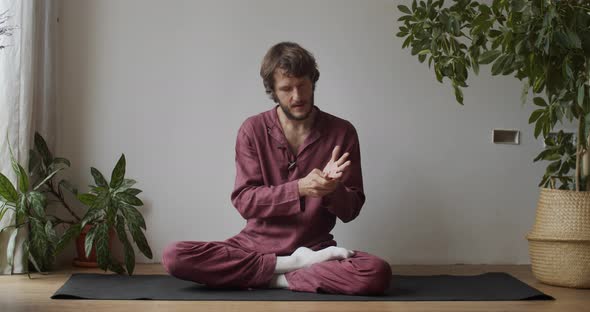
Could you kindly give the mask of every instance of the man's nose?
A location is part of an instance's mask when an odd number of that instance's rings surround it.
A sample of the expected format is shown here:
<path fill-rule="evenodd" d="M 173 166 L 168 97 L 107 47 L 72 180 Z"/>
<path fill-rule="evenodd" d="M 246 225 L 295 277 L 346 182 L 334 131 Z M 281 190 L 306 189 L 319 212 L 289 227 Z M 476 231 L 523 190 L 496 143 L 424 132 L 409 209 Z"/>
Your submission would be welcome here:
<path fill-rule="evenodd" d="M 298 101 L 300 100 L 300 94 L 301 94 L 299 89 L 298 88 L 294 88 L 293 91 L 293 101 L 297 102 Z"/>

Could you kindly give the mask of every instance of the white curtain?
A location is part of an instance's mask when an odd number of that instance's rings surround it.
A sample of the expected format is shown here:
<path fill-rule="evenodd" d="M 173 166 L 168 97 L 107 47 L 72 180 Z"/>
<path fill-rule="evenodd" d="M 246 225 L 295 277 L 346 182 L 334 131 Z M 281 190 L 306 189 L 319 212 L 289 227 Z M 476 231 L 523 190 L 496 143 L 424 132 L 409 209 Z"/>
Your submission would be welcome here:
<path fill-rule="evenodd" d="M 0 45 L 7 45 L 0 52 L 0 171 L 14 183 L 16 178 L 11 166 L 7 139 L 7 135 L 17 160 L 26 169 L 28 165 L 29 150 L 32 146 L 35 131 L 39 132 L 46 140 L 52 151 L 55 143 L 55 72 L 57 13 L 58 0 L 0 0 L 0 13 L 7 11 L 10 18 L 3 26 L 12 25 L 17 27 L 9 37 L 4 36 L 0 37 Z M 7 247 L 10 231 L 4 231 L 0 236 L 0 274 L 10 274 L 11 269 L 7 261 Z M 17 246 L 13 273 L 23 273 L 26 263 L 22 258 L 22 244 L 29 234 L 25 231 L 20 231 L 17 237 Z M 14 222 L 13 211 L 9 210 L 0 223 L 0 229 Z"/>

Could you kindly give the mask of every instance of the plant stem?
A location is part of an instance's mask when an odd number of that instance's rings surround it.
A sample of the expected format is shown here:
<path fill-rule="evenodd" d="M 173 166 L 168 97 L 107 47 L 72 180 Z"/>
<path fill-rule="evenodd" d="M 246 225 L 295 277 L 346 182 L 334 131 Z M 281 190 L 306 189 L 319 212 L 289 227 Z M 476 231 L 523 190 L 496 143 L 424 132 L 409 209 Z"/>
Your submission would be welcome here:
<path fill-rule="evenodd" d="M 584 118 L 585 120 L 584 116 L 580 116 L 579 120 L 578 121 L 578 133 L 576 143 L 576 160 L 575 177 L 576 191 L 580 192 L 580 178 L 581 172 L 580 163 L 581 157 L 583 157 L 582 147 L 581 145 L 583 134 Z"/>
<path fill-rule="evenodd" d="M 584 172 L 585 181 L 588 181 L 588 177 L 590 176 L 590 153 L 588 153 L 588 146 L 590 146 L 590 133 L 588 137 L 589 138 L 583 138 L 587 141 L 584 142 L 586 147 L 585 161 L 585 165 Z M 590 86 L 590 59 L 586 58 L 585 57 L 586 77 L 587 81 Z M 587 93 L 589 92 L 585 92 L 584 100 L 587 101 L 589 100 L 590 94 Z M 590 191 L 590 183 L 587 182 L 585 186 L 585 191 Z"/>
<path fill-rule="evenodd" d="M 56 220 L 63 224 L 64 223 L 70 224 L 74 224 L 77 222 L 73 221 L 64 220 L 56 216 L 52 215 L 47 215 L 47 216 L 55 218 L 55 220 Z"/>
<path fill-rule="evenodd" d="M 55 191 L 54 188 L 52 180 L 51 179 L 48 181 L 49 185 L 50 192 L 58 198 L 64 206 L 77 221 L 81 221 L 81 218 L 76 215 L 69 206 L 66 202 L 61 191 L 60 189 L 59 191 L 59 184 L 58 187 L 58 192 Z"/>

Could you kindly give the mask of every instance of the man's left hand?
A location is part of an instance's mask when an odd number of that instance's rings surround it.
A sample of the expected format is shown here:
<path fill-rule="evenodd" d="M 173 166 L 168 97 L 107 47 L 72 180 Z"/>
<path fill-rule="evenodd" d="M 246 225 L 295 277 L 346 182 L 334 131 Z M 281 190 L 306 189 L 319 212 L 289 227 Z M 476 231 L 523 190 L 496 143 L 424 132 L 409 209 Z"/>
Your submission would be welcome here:
<path fill-rule="evenodd" d="M 351 160 L 346 160 L 350 154 L 348 152 L 344 153 L 341 157 L 339 157 L 340 151 L 340 146 L 336 146 L 333 150 L 331 159 L 330 160 L 322 171 L 326 179 L 339 179 L 343 176 L 343 171 L 351 164 Z"/>

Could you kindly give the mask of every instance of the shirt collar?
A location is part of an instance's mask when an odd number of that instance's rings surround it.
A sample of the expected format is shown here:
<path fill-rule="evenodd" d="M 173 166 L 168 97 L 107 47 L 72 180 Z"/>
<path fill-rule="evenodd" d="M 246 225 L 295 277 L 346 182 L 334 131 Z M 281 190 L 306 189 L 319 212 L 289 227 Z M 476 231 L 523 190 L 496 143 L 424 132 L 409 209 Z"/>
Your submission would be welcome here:
<path fill-rule="evenodd" d="M 267 130 L 270 135 L 277 140 L 286 146 L 287 142 L 278 116 L 277 109 L 279 105 L 277 103 L 272 109 L 268 111 Z M 305 141 L 309 144 L 311 143 L 321 136 L 324 125 L 324 112 L 320 110 L 319 106 L 314 105 L 314 107 L 317 111 L 314 121 L 312 125 L 310 134 L 308 136 Z"/>

